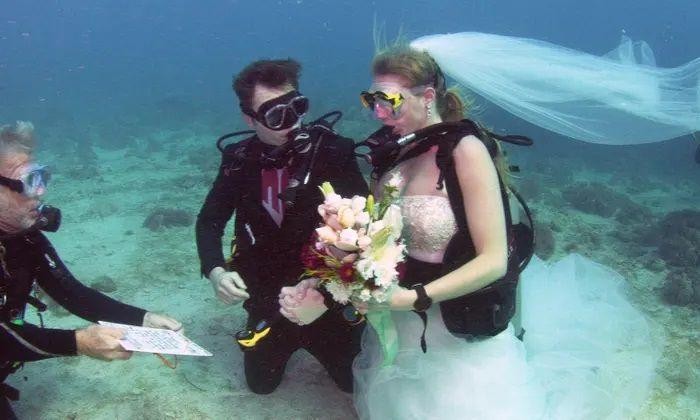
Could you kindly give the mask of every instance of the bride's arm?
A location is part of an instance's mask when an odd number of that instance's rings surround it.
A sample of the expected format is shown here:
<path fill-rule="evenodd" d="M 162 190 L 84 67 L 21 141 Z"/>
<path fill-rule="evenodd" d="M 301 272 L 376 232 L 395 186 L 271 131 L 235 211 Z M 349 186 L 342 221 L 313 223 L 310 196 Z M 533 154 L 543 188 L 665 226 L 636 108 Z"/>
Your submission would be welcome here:
<path fill-rule="evenodd" d="M 425 286 L 426 294 L 436 302 L 455 298 L 475 291 L 484 287 L 505 275 L 507 268 L 507 239 L 503 206 L 497 172 L 489 153 L 481 141 L 472 136 L 467 136 L 456 146 L 453 154 L 458 179 L 463 197 L 468 228 L 476 251 L 476 257 L 462 266 Z M 414 290 L 400 289 L 392 298 L 392 309 L 411 309 L 417 296 Z"/>

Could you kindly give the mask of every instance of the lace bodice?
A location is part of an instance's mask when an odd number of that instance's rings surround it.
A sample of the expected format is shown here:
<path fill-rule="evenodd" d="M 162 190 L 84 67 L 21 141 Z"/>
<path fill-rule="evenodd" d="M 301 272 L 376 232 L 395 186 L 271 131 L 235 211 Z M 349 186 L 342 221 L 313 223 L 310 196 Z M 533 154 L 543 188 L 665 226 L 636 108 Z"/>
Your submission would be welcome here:
<path fill-rule="evenodd" d="M 457 230 L 456 222 L 447 197 L 428 195 L 401 196 L 400 203 L 404 226 L 403 235 L 407 245 L 408 253 L 411 257 L 427 262 L 438 263 L 442 262 L 443 256 L 449 241 Z"/>

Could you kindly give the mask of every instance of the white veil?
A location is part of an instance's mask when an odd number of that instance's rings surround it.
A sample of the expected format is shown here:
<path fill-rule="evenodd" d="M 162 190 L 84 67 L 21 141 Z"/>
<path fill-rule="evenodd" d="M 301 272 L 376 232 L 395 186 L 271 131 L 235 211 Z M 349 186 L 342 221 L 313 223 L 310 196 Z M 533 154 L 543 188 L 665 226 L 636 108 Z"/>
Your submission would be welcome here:
<path fill-rule="evenodd" d="M 425 36 L 410 42 L 413 48 L 429 52 L 445 73 L 476 93 L 526 121 L 566 136 L 589 142 L 618 145 L 657 142 L 700 131 L 700 58 L 675 68 L 656 68 L 653 52 L 645 42 L 634 43 L 624 35 L 620 46 L 604 56 L 596 56 L 537 40 L 470 32 L 451 34 Z"/>

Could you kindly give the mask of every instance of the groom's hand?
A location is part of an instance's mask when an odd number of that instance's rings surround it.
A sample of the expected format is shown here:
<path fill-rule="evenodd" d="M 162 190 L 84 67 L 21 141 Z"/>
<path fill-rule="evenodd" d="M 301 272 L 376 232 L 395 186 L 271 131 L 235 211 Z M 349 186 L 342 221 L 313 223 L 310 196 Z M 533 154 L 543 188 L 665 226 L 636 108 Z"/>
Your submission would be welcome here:
<path fill-rule="evenodd" d="M 250 297 L 246 290 L 247 288 L 243 280 L 238 273 L 226 271 L 221 267 L 216 267 L 209 273 L 209 278 L 215 293 L 219 300 L 229 305 L 238 303 Z"/>
<path fill-rule="evenodd" d="M 279 296 L 280 313 L 292 322 L 301 325 L 306 325 L 311 323 L 325 313 L 328 309 L 325 304 L 323 295 L 317 290 L 318 280 L 313 278 L 304 280 L 293 287 L 283 287 Z"/>

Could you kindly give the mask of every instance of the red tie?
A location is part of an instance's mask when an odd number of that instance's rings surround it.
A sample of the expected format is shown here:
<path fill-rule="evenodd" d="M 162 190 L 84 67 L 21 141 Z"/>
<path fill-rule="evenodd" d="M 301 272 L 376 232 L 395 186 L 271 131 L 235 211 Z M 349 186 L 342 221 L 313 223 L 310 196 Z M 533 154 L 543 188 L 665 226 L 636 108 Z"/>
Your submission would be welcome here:
<path fill-rule="evenodd" d="M 261 192 L 262 204 L 279 227 L 282 222 L 284 214 L 284 202 L 277 197 L 286 187 L 288 183 L 288 172 L 286 167 L 281 169 L 262 169 L 261 174 Z"/>

